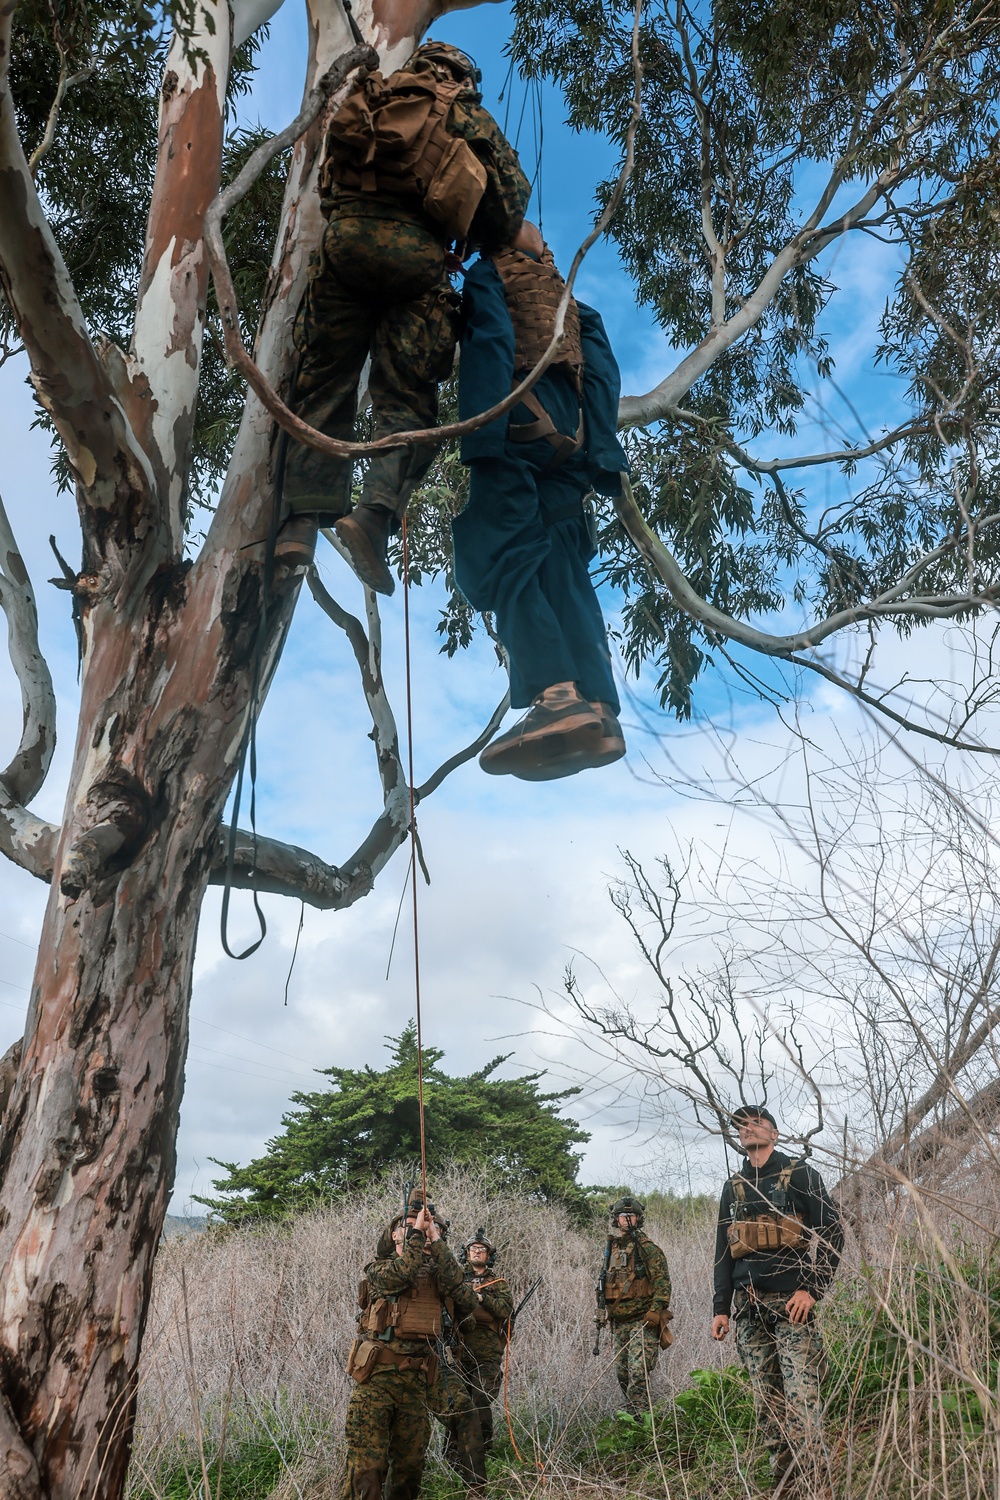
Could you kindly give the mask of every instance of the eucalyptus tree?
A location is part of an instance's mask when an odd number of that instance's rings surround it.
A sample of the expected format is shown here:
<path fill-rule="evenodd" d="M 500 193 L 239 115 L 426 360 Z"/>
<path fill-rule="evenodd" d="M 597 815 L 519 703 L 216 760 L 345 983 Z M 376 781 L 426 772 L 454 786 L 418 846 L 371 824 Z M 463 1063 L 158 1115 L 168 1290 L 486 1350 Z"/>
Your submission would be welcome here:
<path fill-rule="evenodd" d="M 81 705 L 63 820 L 55 827 L 29 810 L 51 763 L 55 723 L 51 679 L 38 647 L 34 598 L 10 523 L 0 512 L 0 597 L 25 706 L 22 739 L 0 781 L 0 851 L 50 887 L 23 1046 L 3 1069 L 0 1143 L 0 1498 L 118 1496 L 123 1486 L 153 1257 L 171 1185 L 198 914 L 208 882 L 225 878 L 336 909 L 362 896 L 409 829 L 409 798 L 381 676 L 377 612 L 363 625 L 310 582 L 356 650 L 386 799 L 366 841 L 341 867 L 278 841 L 239 835 L 228 859 L 218 829 L 253 715 L 277 664 L 302 579 L 266 564 L 281 427 L 323 447 L 288 416 L 292 324 L 321 227 L 316 181 L 324 124 L 354 68 L 399 62 L 448 0 L 357 0 L 358 43 L 338 0 L 307 0 L 310 45 L 301 115 L 274 143 L 227 127 L 227 112 L 257 61 L 251 39 L 282 0 L 10 1 L 0 12 L 0 358 L 24 357 L 57 451 L 55 480 L 76 490 L 83 562 L 63 566 L 80 642 Z M 734 642 L 830 671 L 813 649 L 847 626 L 959 616 L 991 606 L 995 422 L 995 18 L 990 6 L 785 5 L 757 17 L 735 5 L 638 4 L 629 13 L 559 0 L 518 0 L 514 46 L 523 70 L 553 74 L 566 89 L 571 123 L 603 129 L 623 143 L 623 170 L 603 205 L 628 273 L 683 353 L 652 392 L 622 402 L 636 460 L 637 502 L 604 519 L 605 566 L 627 595 L 623 644 L 630 663 L 656 662 L 666 700 L 683 714 L 706 652 Z M 834 378 L 819 319 L 834 294 L 823 260 L 840 240 L 862 234 L 888 243 L 900 281 L 875 354 L 906 377 L 908 409 L 886 432 L 827 454 L 756 457 L 752 446 L 771 428 L 792 439 L 805 402 L 804 369 Z M 848 502 L 817 518 L 779 475 L 806 463 L 870 476 Z M 810 606 L 816 623 L 791 637 L 769 636 L 764 618 L 789 600 Z M 415 554 L 431 570 L 448 564 L 433 504 Z M 219 490 L 204 543 L 189 544 L 190 506 Z M 446 621 L 449 646 L 467 637 L 469 619 Z M 454 486 L 447 459 L 438 486 L 447 506 Z M 470 746 L 414 793 L 426 796 Z M 774 481 L 755 494 L 742 475 Z"/>

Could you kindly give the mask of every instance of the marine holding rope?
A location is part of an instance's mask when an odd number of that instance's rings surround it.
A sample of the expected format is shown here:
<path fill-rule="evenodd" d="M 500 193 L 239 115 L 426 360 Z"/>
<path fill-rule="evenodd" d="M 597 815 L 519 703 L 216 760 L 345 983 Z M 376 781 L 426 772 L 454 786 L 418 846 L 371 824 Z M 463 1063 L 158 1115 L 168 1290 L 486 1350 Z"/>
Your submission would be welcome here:
<path fill-rule="evenodd" d="M 433 1203 L 425 1205 L 418 1194 L 410 1198 L 405 1217 L 400 1213 L 380 1235 L 375 1260 L 366 1266 L 360 1293 L 358 1332 L 348 1359 L 348 1372 L 357 1383 L 351 1395 L 346 1420 L 347 1453 L 341 1500 L 415 1500 L 420 1489 L 433 1414 L 455 1433 L 457 1458 L 468 1496 L 480 1496 L 486 1477 L 478 1415 L 448 1348 L 449 1324 L 472 1318 L 475 1296 L 465 1283 L 462 1269 L 445 1241 L 445 1223 L 436 1217 Z"/>
<path fill-rule="evenodd" d="M 470 469 L 470 500 L 453 524 L 455 578 L 474 608 L 494 613 L 497 633 L 509 657 L 512 707 L 529 709 L 524 718 L 484 749 L 479 764 L 490 774 L 512 774 L 526 780 L 549 780 L 608 764 L 626 754 L 606 629 L 588 567 L 597 550 L 585 500 L 592 488 L 607 496 L 619 493 L 627 460 L 616 433 L 621 376 L 598 312 L 571 298 L 559 357 L 512 413 L 464 436 L 460 453 Z M 459 385 L 460 418 L 465 419 L 499 402 L 538 361 L 551 341 L 564 284 L 537 227 L 526 221 L 508 246 L 485 254 L 465 274 Z"/>
<path fill-rule="evenodd" d="M 320 180 L 321 204 L 328 223 L 295 328 L 295 342 L 301 357 L 291 404 L 301 418 L 330 437 L 354 439 L 359 381 L 367 358 L 375 438 L 437 424 L 439 383 L 453 371 L 460 303 L 450 281 L 451 245 L 489 251 L 510 240 L 521 224 L 531 191 L 515 152 L 480 101 L 478 71 L 466 55 L 448 44 L 428 41 L 388 79 L 377 72 L 360 76 L 329 125 Z M 351 514 L 353 463 L 290 443 L 283 486 L 284 516 L 275 554 L 288 566 L 309 565 L 319 525 L 334 525 L 362 582 L 386 595 L 395 589 L 385 556 L 390 533 L 398 529 L 410 495 L 429 469 L 435 450 L 433 443 L 387 450 L 369 459 L 358 508 Z"/>
<path fill-rule="evenodd" d="M 665 1253 L 644 1232 L 645 1205 L 632 1195 L 625 1195 L 612 1205 L 609 1216 L 609 1230 L 604 1263 L 598 1285 L 598 1328 L 606 1319 L 612 1328 L 616 1375 L 623 1395 L 625 1411 L 638 1419 L 651 1408 L 650 1383 L 656 1367 L 660 1348 L 668 1348 L 673 1341 L 668 1326 L 673 1315 L 669 1308 L 672 1287 Z"/>
<path fill-rule="evenodd" d="M 492 1447 L 494 1436 L 493 1404 L 502 1386 L 506 1353 L 514 1304 L 509 1282 L 496 1270 L 496 1248 L 481 1227 L 466 1242 L 461 1256 L 466 1285 L 474 1295 L 473 1322 L 463 1324 L 461 1336 L 461 1359 L 463 1378 L 478 1412 L 484 1452 L 488 1455 Z M 449 1440 L 449 1450 L 455 1441 Z"/>
<path fill-rule="evenodd" d="M 773 1485 L 785 1495 L 797 1476 L 810 1496 L 829 1494 L 822 1440 L 821 1385 L 825 1363 L 821 1335 L 815 1320 L 815 1308 L 827 1289 L 839 1264 L 844 1238 L 840 1216 L 817 1171 L 801 1159 L 794 1159 L 774 1149 L 779 1137 L 774 1117 L 764 1106 L 748 1105 L 737 1109 L 732 1116 L 746 1158 L 722 1189 L 716 1243 L 712 1337 L 718 1341 L 728 1336 L 731 1310 L 736 1320 L 736 1347 L 753 1389 L 759 1433 L 766 1448 Z"/>

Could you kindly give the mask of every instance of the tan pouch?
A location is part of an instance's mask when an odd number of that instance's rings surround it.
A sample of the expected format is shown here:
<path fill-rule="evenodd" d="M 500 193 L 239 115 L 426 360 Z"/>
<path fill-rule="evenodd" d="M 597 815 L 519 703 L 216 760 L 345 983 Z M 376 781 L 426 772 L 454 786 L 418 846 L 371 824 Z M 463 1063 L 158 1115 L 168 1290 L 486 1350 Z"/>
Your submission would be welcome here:
<path fill-rule="evenodd" d="M 673 1344 L 673 1335 L 669 1328 L 669 1323 L 673 1318 L 673 1311 L 666 1309 L 660 1313 L 659 1340 L 659 1345 L 661 1349 L 667 1349 Z"/>
<path fill-rule="evenodd" d="M 379 1362 L 380 1347 L 377 1343 L 356 1337 L 349 1353 L 346 1367 L 348 1375 L 360 1384 L 367 1382 Z"/>
<path fill-rule="evenodd" d="M 757 1249 L 757 1238 L 755 1221 L 739 1220 L 729 1226 L 727 1233 L 728 1242 L 731 1256 L 735 1260 L 752 1253 Z"/>
<path fill-rule="evenodd" d="M 799 1215 L 782 1215 L 777 1222 L 777 1226 L 780 1246 L 787 1249 L 799 1249 L 805 1244 L 807 1237 L 807 1229 Z"/>
<path fill-rule="evenodd" d="M 487 187 L 487 171 L 465 140 L 454 136 L 448 143 L 427 188 L 424 200 L 424 208 L 427 214 L 448 230 L 450 236 L 458 241 L 466 238 L 474 216 Z"/>

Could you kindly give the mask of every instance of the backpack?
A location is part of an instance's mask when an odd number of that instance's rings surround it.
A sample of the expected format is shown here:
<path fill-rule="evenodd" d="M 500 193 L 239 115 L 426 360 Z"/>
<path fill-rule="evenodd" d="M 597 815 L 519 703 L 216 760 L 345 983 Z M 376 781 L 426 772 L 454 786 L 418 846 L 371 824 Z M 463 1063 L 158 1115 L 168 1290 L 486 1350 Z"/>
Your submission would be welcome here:
<path fill-rule="evenodd" d="M 353 191 L 385 195 L 422 210 L 446 230 L 450 239 L 464 240 L 487 186 L 487 171 L 468 143 L 448 127 L 452 108 L 458 98 L 470 92 L 467 78 L 443 80 L 432 69 L 404 67 L 385 79 L 378 71 L 358 79 L 353 90 L 329 124 L 320 187 L 325 195 L 335 186 Z"/>

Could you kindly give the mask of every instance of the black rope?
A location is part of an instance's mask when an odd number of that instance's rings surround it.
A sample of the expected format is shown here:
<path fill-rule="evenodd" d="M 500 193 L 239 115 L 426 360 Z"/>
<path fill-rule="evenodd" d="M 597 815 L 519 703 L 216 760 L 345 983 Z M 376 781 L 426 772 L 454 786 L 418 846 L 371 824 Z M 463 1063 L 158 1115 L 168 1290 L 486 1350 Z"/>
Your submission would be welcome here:
<path fill-rule="evenodd" d="M 304 925 L 304 898 L 300 905 L 300 916 L 291 960 L 285 983 L 284 994 L 284 1006 L 287 1007 L 290 984 L 296 961 L 301 937 Z"/>
<path fill-rule="evenodd" d="M 234 874 L 239 814 L 242 798 L 248 750 L 251 788 L 250 803 L 250 820 L 252 845 L 250 875 L 251 882 L 255 879 L 257 850 L 256 805 L 257 754 L 256 733 L 264 652 L 267 634 L 267 608 L 273 582 L 275 550 L 283 493 L 288 440 L 287 432 L 280 428 L 275 459 L 274 490 L 264 560 L 261 603 L 255 646 L 247 720 L 241 743 L 233 809 L 227 842 L 226 864 L 220 920 L 220 941 L 226 955 L 237 961 L 244 961 L 259 949 L 267 934 L 267 926 L 256 886 L 252 884 L 253 903 L 259 926 L 259 936 L 241 953 L 233 953 L 228 940 L 228 921 Z M 301 355 L 294 370 L 288 400 L 294 399 L 301 361 Z"/>

